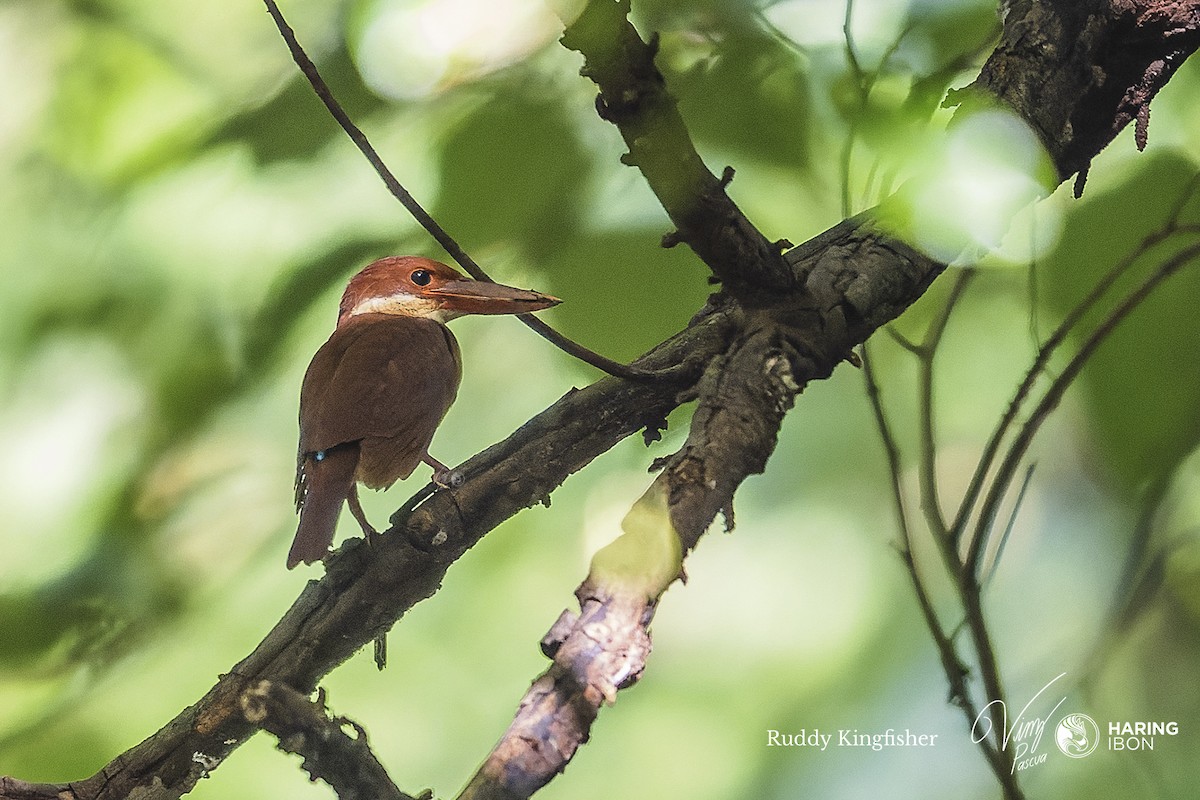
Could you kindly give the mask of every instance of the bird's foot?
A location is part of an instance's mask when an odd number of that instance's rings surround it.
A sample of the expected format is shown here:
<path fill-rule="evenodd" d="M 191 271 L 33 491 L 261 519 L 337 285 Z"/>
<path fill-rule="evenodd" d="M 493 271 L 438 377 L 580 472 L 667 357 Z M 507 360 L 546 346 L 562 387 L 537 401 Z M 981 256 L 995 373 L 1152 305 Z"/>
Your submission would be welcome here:
<path fill-rule="evenodd" d="M 462 472 L 456 469 L 452 469 L 431 456 L 426 451 L 422 460 L 433 469 L 432 481 L 439 489 L 458 488 L 462 486 L 465 481 L 465 477 Z"/>
<path fill-rule="evenodd" d="M 454 469 L 444 468 L 433 473 L 432 480 L 435 485 L 442 489 L 452 488 L 456 489 L 462 486 L 465 482 L 465 477 L 461 471 Z"/>

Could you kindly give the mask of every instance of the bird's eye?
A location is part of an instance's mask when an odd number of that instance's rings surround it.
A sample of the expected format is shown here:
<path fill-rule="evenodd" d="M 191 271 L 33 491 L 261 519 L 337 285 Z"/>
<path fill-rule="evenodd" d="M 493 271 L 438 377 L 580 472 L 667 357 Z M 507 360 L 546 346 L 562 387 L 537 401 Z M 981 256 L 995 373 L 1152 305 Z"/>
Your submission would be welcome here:
<path fill-rule="evenodd" d="M 425 286 L 429 284 L 431 280 L 431 274 L 428 270 L 420 269 L 412 272 L 410 276 L 413 283 L 418 286 Z"/>

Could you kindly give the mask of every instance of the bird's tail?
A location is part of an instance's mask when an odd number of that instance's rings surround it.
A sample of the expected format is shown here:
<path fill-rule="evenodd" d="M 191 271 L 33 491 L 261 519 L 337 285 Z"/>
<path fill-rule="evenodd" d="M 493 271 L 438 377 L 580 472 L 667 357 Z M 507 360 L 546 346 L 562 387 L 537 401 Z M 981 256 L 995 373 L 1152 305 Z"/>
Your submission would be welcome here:
<path fill-rule="evenodd" d="M 291 569 L 301 562 L 308 564 L 324 559 L 332 542 L 340 511 L 352 488 L 359 458 L 359 444 L 353 441 L 318 453 L 302 454 L 297 477 L 297 505 L 300 512 L 300 520 L 287 560 L 287 567 Z"/>

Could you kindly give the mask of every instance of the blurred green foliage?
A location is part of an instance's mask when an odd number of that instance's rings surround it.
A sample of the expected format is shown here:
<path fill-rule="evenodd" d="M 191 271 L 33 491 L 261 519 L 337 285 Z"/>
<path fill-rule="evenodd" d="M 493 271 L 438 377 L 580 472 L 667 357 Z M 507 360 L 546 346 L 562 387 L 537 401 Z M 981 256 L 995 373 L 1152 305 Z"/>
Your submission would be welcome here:
<path fill-rule="evenodd" d="M 262 7 L 253 0 L 220 0 L 186 8 L 137 0 L 10 0 L 0 6 L 0 271 L 0 510 L 0 773 L 53 782 L 87 776 L 159 727 L 255 645 L 313 573 L 282 569 L 291 530 L 296 398 L 306 360 L 330 330 L 342 282 L 372 256 L 437 249 L 390 198 L 302 81 Z M 996 791 L 954 708 L 897 558 L 882 454 L 857 374 L 846 368 L 800 397 L 766 473 L 740 491 L 736 535 L 711 535 L 688 560 L 689 585 L 670 589 L 655 624 L 656 648 L 645 679 L 599 719 L 593 739 L 545 797 L 959 797 Z M 337 95 L 403 181 L 498 279 L 565 297 L 547 319 L 608 355 L 628 359 L 685 325 L 710 291 L 703 266 L 683 247 L 658 247 L 670 225 L 636 172 L 619 164 L 620 138 L 591 108 L 594 94 L 540 3 L 293 0 L 283 7 Z M 1081 768 L 1061 758 L 1027 780 L 1032 797 L 1185 797 L 1196 782 L 1198 627 L 1197 335 L 1200 274 L 1192 267 L 1171 280 L 1106 343 L 1035 446 L 1036 475 L 986 602 L 1010 692 L 1021 698 L 1066 670 L 1073 702 L 1099 719 L 1177 719 L 1184 733 L 1139 756 L 1098 753 Z M 945 139 L 944 89 L 969 82 L 998 25 L 992 2 L 860 2 L 852 16 L 857 72 L 848 64 L 840 3 L 657 0 L 633 4 L 640 29 L 662 32 L 661 63 L 709 166 L 738 168 L 731 193 L 770 236 L 800 242 L 841 218 L 843 193 L 857 212 L 910 178 L 924 178 Z M 392 663 L 381 676 L 364 653 L 327 679 L 333 710 L 359 720 L 400 785 L 452 793 L 503 730 L 525 685 L 545 664 L 535 645 L 649 481 L 645 467 L 683 440 L 688 412 L 674 414 L 665 443 L 625 442 L 556 492 L 552 509 L 531 510 L 497 530 L 452 570 L 441 593 L 412 611 L 391 635 Z M 943 497 L 954 499 L 987 434 L 1044 335 L 1108 267 L 1161 224 L 1197 167 L 1199 68 L 1189 62 L 1156 101 L 1148 153 L 1137 155 L 1127 132 L 1094 164 L 1083 200 L 1062 189 L 1019 217 L 954 316 L 940 359 L 936 393 Z M 595 378 L 511 320 L 455 322 L 467 363 L 461 397 L 433 444 L 440 459 L 457 462 L 499 439 L 570 388 Z M 330 797 L 259 736 L 197 788 L 196 797 Z M 938 748 L 883 753 L 766 748 L 766 729 L 891 728 L 941 734 Z M 872 348 L 905 456 L 905 481 L 916 484 L 915 363 L 894 342 L 879 336 Z M 916 339 L 946 297 L 940 282 L 896 326 Z M 429 72 L 423 81 L 380 88 L 379 41 L 392 62 Z M 382 519 L 405 498 L 406 487 L 366 499 L 368 515 Z M 398 12 L 424 14 L 428 27 L 396 32 L 381 22 Z M 1149 499 L 1163 499 L 1143 537 L 1133 533 Z M 928 541 L 917 543 L 922 570 L 938 574 Z M 1134 575 L 1137 602 L 1110 617 Z M 1144 256 L 1142 276 L 1183 239 Z M 453 38 L 469 21 L 497 34 Z M 1194 198 L 1182 218 L 1200 219 Z"/>
<path fill-rule="evenodd" d="M 1200 331 L 1189 319 L 1200 290 L 1200 271 L 1184 270 L 1138 308 L 1092 359 L 1084 376 L 1089 423 L 1097 428 L 1096 441 L 1107 450 L 1104 460 L 1117 484 L 1132 495 L 1149 482 L 1168 478 L 1197 446 L 1200 429 L 1200 362 L 1189 355 L 1200 353 Z M 1049 258 L 1055 269 L 1042 272 L 1048 295 L 1064 309 L 1079 296 L 1078 287 L 1093 285 L 1112 265 L 1114 255 L 1136 252 L 1142 239 L 1160 230 L 1183 199 L 1182 221 L 1200 218 L 1200 199 L 1194 192 L 1195 163 L 1175 152 L 1150 155 L 1155 162 L 1097 197 L 1083 211 L 1067 217 L 1061 237 Z M 1118 286 L 1128 291 L 1180 247 L 1179 236 L 1149 253 Z M 1096 327 L 1102 315 L 1093 314 L 1084 330 Z M 1106 237 L 1095 234 L 1107 226 L 1114 228 Z"/>

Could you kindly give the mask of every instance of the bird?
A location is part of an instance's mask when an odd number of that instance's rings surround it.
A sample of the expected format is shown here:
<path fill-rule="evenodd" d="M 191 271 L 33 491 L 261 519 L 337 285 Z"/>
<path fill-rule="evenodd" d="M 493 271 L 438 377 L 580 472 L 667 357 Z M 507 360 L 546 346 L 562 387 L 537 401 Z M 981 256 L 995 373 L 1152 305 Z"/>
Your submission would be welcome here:
<path fill-rule="evenodd" d="M 302 381 L 299 406 L 299 440 L 294 492 L 299 523 L 287 559 L 288 569 L 322 560 L 328 553 L 344 501 L 369 539 L 376 534 L 358 503 L 357 484 L 381 490 L 412 474 L 422 462 L 434 469 L 433 482 L 440 488 L 459 484 L 462 477 L 428 454 L 435 431 L 456 397 L 462 374 L 460 349 L 446 322 L 466 314 L 519 314 L 550 308 L 562 301 L 546 294 L 468 278 L 444 263 L 418 256 L 390 256 L 374 261 L 351 278 L 342 295 L 336 327 L 327 341 L 316 351 Z"/>

